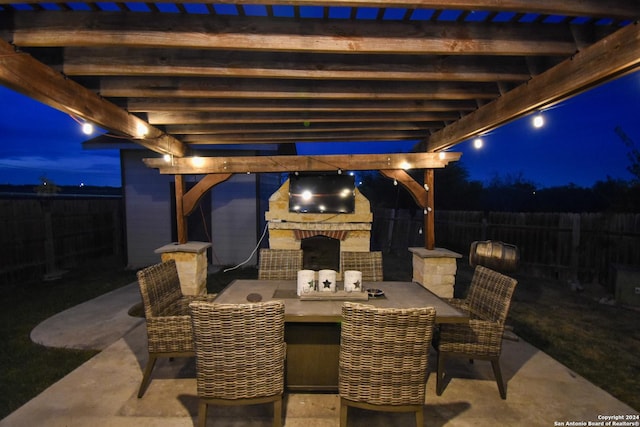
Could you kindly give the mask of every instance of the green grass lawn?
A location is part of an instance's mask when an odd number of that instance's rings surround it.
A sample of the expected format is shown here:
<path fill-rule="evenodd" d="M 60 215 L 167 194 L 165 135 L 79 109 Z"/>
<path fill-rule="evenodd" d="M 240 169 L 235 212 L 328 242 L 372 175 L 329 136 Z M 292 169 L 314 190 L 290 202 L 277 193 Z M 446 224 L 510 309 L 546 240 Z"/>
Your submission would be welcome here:
<path fill-rule="evenodd" d="M 510 323 L 515 327 L 515 333 L 533 345 L 635 409 L 640 411 L 640 382 L 637 377 L 640 370 L 640 337 L 640 312 L 632 309 L 598 303 L 603 290 L 599 285 L 588 285 L 584 293 L 577 293 L 569 289 L 567 284 L 522 277 L 516 291 L 510 314 Z"/>
<path fill-rule="evenodd" d="M 580 294 L 571 291 L 566 284 L 514 274 L 519 281 L 508 322 L 519 336 L 635 409 L 640 411 L 640 384 L 637 380 L 637 374 L 640 370 L 640 333 L 637 326 L 640 322 L 640 312 L 624 308 L 599 304 L 590 288 Z M 94 355 L 96 352 L 58 349 L 49 349 L 31 342 L 29 336 L 32 329 L 43 320 L 65 309 L 135 281 L 135 272 L 126 270 L 115 262 L 103 262 L 72 271 L 57 281 L 1 287 L 2 309 L 0 316 L 0 392 L 0 420 Z M 411 280 L 411 257 L 407 254 L 384 254 L 385 279 L 390 280 Z M 249 267 L 225 273 L 221 271 L 208 277 L 208 292 L 218 292 L 235 278 L 257 278 L 257 269 Z M 465 259 L 459 261 L 456 293 L 461 292 L 473 273 Z"/>
<path fill-rule="evenodd" d="M 86 267 L 71 271 L 58 280 L 28 284 L 6 285 L 0 286 L 2 309 L 0 313 L 0 389 L 0 420 L 6 416 L 93 356 L 97 352 L 60 349 L 52 349 L 33 343 L 30 338 L 31 330 L 45 319 L 68 308 L 135 281 L 135 272 L 125 270 L 119 263 L 111 261 L 98 261 Z"/>
<path fill-rule="evenodd" d="M 567 283 L 514 273 L 514 277 L 518 280 L 507 323 L 514 328 L 514 332 L 523 339 L 549 355 L 569 368 L 635 409 L 640 411 L 640 383 L 637 378 L 640 367 L 640 329 L 640 311 L 627 308 L 599 303 L 600 298 L 606 294 L 605 289 L 597 284 L 586 284 L 583 292 L 572 291 Z M 468 283 L 474 271 L 465 260 L 458 263 L 457 283 Z"/>

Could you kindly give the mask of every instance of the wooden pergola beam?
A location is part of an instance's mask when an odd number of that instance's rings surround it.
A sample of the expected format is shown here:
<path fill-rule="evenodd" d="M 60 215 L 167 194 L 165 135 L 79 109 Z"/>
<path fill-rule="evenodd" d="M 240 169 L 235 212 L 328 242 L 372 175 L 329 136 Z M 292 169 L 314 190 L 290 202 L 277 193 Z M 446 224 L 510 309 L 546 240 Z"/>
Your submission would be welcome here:
<path fill-rule="evenodd" d="M 402 185 L 408 191 L 419 206 L 424 209 L 424 232 L 425 242 L 424 247 L 429 250 L 435 249 L 435 218 L 433 213 L 434 199 L 434 169 L 426 169 L 424 172 L 424 183 L 422 186 L 404 170 L 380 170 L 379 172 L 385 177 L 396 180 L 398 184 Z"/>
<path fill-rule="evenodd" d="M 181 175 L 186 174 L 197 175 L 223 173 L 248 173 L 322 171 L 394 170 L 444 168 L 449 162 L 459 160 L 462 153 L 452 152 L 442 152 L 440 153 L 404 153 L 382 154 L 338 155 L 327 155 L 309 156 L 302 155 L 280 156 L 248 156 L 226 157 L 189 157 L 177 158 L 168 162 L 161 158 L 146 158 L 142 160 L 148 167 L 158 169 L 161 174 Z"/>
<path fill-rule="evenodd" d="M 183 195 L 182 211 L 177 213 L 183 216 L 188 216 L 194 211 L 201 198 L 212 188 L 216 185 L 229 179 L 233 175 L 229 173 L 227 174 L 209 174 L 204 177 L 194 186 Z"/>
<path fill-rule="evenodd" d="M 153 18 L 136 12 L 101 13 L 98 26 L 94 12 L 74 11 L 72 21 L 67 13 L 51 11 L 46 14 L 19 11 L 13 13 L 13 28 L 11 34 L 16 45 L 27 47 L 51 46 L 52 42 L 65 47 L 117 47 L 121 49 L 144 47 L 158 49 L 215 49 L 230 50 L 351 54 L 478 55 L 566 56 L 575 51 L 576 45 L 574 37 L 568 27 L 539 24 L 538 29 L 511 24 L 460 22 L 429 22 L 413 21 L 409 23 L 391 21 L 333 22 L 329 25 L 291 20 L 257 20 L 246 17 L 187 14 L 156 14 Z"/>
<path fill-rule="evenodd" d="M 179 157 L 187 153 L 186 145 L 180 141 L 156 128 L 138 117 L 131 114 L 64 76 L 25 53 L 17 52 L 12 45 L 0 39 L 0 83 L 16 91 L 56 109 L 128 138 L 154 151 Z"/>
<path fill-rule="evenodd" d="M 491 102 L 431 135 L 427 142 L 427 151 L 439 151 L 450 147 L 465 140 L 489 131 L 525 115 L 555 104 L 604 82 L 632 71 L 640 66 L 640 25 L 635 22 L 577 53 L 570 59 L 563 62 Z"/>
<path fill-rule="evenodd" d="M 417 182 L 404 170 L 380 170 L 379 172 L 386 177 L 394 180 L 408 190 L 414 200 L 421 208 L 425 209 L 429 207 L 428 202 L 428 194 L 425 188 Z"/>
<path fill-rule="evenodd" d="M 269 5 L 314 6 L 370 7 L 393 8 L 455 9 L 460 10 L 481 10 L 498 12 L 507 10 L 509 11 L 571 16 L 589 16 L 619 18 L 624 18 L 638 11 L 638 4 L 636 0 L 560 0 L 506 0 L 488 1 L 466 0 L 270 0 Z M 201 0 L 178 0 L 171 3 L 179 4 L 201 3 Z M 240 5 L 247 4 L 255 4 L 255 0 L 237 0 L 233 3 Z M 48 3 L 51 0 L 30 0 L 31 4 Z M 11 4 L 13 0 L 0 0 L 0 4 Z M 143 3 L 148 0 L 132 0 L 128 3 Z M 101 0 L 89 0 L 85 3 L 96 3 Z"/>

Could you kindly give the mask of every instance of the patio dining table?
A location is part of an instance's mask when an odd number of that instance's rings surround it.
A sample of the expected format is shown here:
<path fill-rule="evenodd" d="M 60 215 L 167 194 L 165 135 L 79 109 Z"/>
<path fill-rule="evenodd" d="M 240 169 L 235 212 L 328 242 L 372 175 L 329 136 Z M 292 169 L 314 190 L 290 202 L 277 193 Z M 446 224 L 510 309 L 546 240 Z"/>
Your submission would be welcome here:
<path fill-rule="evenodd" d="M 331 299 L 309 300 L 301 299 L 296 292 L 296 281 L 284 280 L 254 280 L 240 279 L 232 282 L 218 295 L 215 302 L 236 304 L 257 301 L 282 300 L 285 306 L 285 340 L 287 344 L 286 377 L 286 386 L 288 391 L 317 391 L 336 392 L 338 387 L 338 362 L 340 346 L 340 332 L 341 310 L 344 299 Z M 363 287 L 382 291 L 383 295 L 358 302 L 378 307 L 399 308 L 425 307 L 430 306 L 436 308 L 436 323 L 456 323 L 469 321 L 467 316 L 419 284 L 413 282 L 385 281 L 383 282 L 364 282 Z"/>

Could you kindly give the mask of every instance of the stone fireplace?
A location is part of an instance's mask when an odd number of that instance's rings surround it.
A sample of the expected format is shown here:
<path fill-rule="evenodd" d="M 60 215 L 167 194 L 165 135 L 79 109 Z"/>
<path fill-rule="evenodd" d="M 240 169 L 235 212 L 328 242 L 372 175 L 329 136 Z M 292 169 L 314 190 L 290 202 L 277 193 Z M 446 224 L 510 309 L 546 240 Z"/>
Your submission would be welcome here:
<path fill-rule="evenodd" d="M 269 209 L 265 214 L 265 218 L 268 222 L 269 236 L 269 248 L 274 249 L 303 249 L 305 254 L 304 258 L 310 269 L 319 269 L 323 258 L 331 258 L 331 254 L 322 254 L 323 250 L 321 247 L 338 248 L 337 255 L 334 248 L 333 266 L 322 267 L 335 269 L 341 279 L 341 272 L 339 266 L 340 253 L 346 251 L 357 251 L 366 252 L 370 251 L 371 229 L 373 217 L 371 211 L 369 201 L 355 188 L 355 212 L 350 214 L 320 213 L 297 213 L 289 211 L 289 182 L 288 180 L 269 198 Z M 336 258 L 338 262 L 337 267 L 335 263 Z"/>

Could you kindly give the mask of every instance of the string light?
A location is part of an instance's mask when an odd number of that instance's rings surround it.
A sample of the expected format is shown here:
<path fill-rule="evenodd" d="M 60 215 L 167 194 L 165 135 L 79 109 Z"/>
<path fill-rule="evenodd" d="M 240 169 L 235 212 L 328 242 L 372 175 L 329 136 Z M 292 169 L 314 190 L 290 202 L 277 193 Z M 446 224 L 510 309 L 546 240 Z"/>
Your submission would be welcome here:
<path fill-rule="evenodd" d="M 94 128 L 92 124 L 86 122 L 82 124 L 82 131 L 84 134 L 89 135 L 93 134 L 94 130 Z"/>
<path fill-rule="evenodd" d="M 483 146 L 483 142 L 482 138 L 478 137 L 474 139 L 473 144 L 474 148 L 479 149 L 481 149 Z"/>
<path fill-rule="evenodd" d="M 81 129 L 84 134 L 89 135 L 93 134 L 94 130 L 94 128 L 93 124 L 78 118 L 73 115 L 69 116 L 77 123 L 81 126 Z"/>
<path fill-rule="evenodd" d="M 198 168 L 204 166 L 205 160 L 201 157 L 196 156 L 191 159 L 191 161 L 193 166 Z"/>
<path fill-rule="evenodd" d="M 536 128 L 540 128 L 544 126 L 544 117 L 541 115 L 543 114 L 537 113 L 533 118 L 532 122 L 534 127 Z"/>
<path fill-rule="evenodd" d="M 148 129 L 146 125 L 142 123 L 138 123 L 136 126 L 136 132 L 137 130 L 138 137 L 143 138 L 147 135 L 148 131 Z"/>

